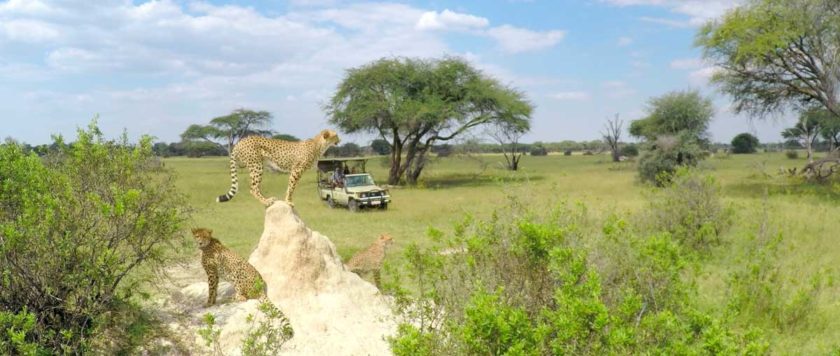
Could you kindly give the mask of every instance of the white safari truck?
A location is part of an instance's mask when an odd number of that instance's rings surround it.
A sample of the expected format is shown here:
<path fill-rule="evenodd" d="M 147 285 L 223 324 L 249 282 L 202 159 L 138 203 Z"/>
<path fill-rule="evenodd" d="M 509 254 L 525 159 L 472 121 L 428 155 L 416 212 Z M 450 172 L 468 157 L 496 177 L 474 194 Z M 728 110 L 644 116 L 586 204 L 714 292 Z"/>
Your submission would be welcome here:
<path fill-rule="evenodd" d="M 355 212 L 367 208 L 374 208 L 385 210 L 391 201 L 389 191 L 377 186 L 372 176 L 365 172 L 366 158 L 338 158 L 336 159 L 320 159 L 317 164 L 317 172 L 318 192 L 321 200 L 325 201 L 330 208 L 334 208 L 338 206 L 345 206 L 351 211 Z"/>

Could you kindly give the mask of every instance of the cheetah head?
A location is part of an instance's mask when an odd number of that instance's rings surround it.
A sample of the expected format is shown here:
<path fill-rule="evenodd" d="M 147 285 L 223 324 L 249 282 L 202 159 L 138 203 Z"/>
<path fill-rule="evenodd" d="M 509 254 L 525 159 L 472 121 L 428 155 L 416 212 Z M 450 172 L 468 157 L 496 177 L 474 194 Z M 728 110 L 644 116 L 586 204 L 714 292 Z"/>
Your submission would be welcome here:
<path fill-rule="evenodd" d="M 338 144 L 340 141 L 338 134 L 334 130 L 325 129 L 320 132 L 315 138 L 322 148 L 325 149 Z"/>
<path fill-rule="evenodd" d="M 386 234 L 381 234 L 377 241 L 380 245 L 386 246 L 386 247 L 393 243 L 393 239 L 390 235 Z"/>
<path fill-rule="evenodd" d="M 193 228 L 192 233 L 198 245 L 199 249 L 203 249 L 210 245 L 214 239 L 212 236 L 212 230 L 204 228 Z"/>

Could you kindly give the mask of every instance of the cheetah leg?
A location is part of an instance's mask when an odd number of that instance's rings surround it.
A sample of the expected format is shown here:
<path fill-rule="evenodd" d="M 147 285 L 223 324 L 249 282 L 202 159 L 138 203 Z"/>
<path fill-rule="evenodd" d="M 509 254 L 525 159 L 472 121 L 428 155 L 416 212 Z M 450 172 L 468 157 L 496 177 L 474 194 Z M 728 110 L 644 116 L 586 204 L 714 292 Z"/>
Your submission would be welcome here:
<path fill-rule="evenodd" d="M 251 194 L 257 199 L 265 206 L 269 206 L 273 201 L 264 197 L 260 190 L 261 179 L 262 181 L 263 167 L 261 163 L 257 163 L 255 164 L 248 164 L 248 166 L 250 173 L 251 186 L 250 189 Z"/>
<path fill-rule="evenodd" d="M 380 270 L 377 269 L 377 270 L 372 271 L 375 283 L 375 284 L 377 288 L 381 288 L 381 279 Z"/>
<path fill-rule="evenodd" d="M 208 274 L 208 281 L 209 293 L 207 302 L 205 306 L 210 306 L 214 305 L 216 301 L 218 284 L 219 278 L 217 273 Z"/>
<path fill-rule="evenodd" d="M 303 173 L 303 170 L 299 169 L 292 169 L 290 172 L 289 179 L 285 200 L 290 206 L 294 206 L 292 200 L 292 196 L 297 184 Z"/>
<path fill-rule="evenodd" d="M 244 287 L 239 284 L 236 284 L 235 287 L 236 297 L 235 295 L 235 300 L 239 302 L 245 301 L 248 299 L 247 296 L 247 291 Z"/>

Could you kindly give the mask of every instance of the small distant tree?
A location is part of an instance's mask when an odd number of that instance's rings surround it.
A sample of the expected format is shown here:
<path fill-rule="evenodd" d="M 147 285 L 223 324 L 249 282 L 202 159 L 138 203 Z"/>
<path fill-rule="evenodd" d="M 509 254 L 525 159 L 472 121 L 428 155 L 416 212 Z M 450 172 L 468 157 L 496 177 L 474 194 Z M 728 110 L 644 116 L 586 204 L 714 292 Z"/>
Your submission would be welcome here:
<path fill-rule="evenodd" d="M 621 154 L 622 156 L 631 157 L 637 157 L 639 154 L 639 150 L 638 145 L 632 143 L 624 145 L 621 149 Z"/>
<path fill-rule="evenodd" d="M 519 142 L 522 136 L 530 130 L 530 123 L 523 120 L 521 121 L 500 121 L 496 122 L 487 130 L 487 134 L 491 137 L 501 146 L 503 155 L 506 162 L 506 167 L 508 170 L 517 171 L 519 167 L 519 163 L 524 151 Z"/>
<path fill-rule="evenodd" d="M 607 145 L 611 152 L 613 162 L 619 162 L 621 154 L 620 151 L 619 142 L 621 137 L 623 122 L 619 119 L 619 115 L 617 112 L 613 119 L 609 119 L 605 125 L 605 131 L 602 131 L 604 142 Z"/>
<path fill-rule="evenodd" d="M 670 181 L 670 176 L 681 166 L 694 166 L 705 156 L 702 148 L 709 143 L 707 129 L 714 112 L 711 100 L 700 95 L 697 90 L 671 92 L 659 97 L 652 98 L 648 105 L 648 117 L 631 122 L 630 129 L 631 135 L 643 138 L 650 149 L 641 157 L 638 167 L 641 179 L 661 186 Z"/>
<path fill-rule="evenodd" d="M 225 116 L 217 117 L 211 120 L 209 125 L 202 125 L 194 124 L 188 127 L 181 135 L 182 140 L 187 141 L 204 141 L 216 144 L 226 149 L 228 153 L 232 151 L 234 145 L 243 138 L 252 135 L 270 136 L 273 132 L 267 128 L 272 123 L 272 115 L 266 111 L 254 111 L 246 109 L 237 109 L 230 114 Z"/>
<path fill-rule="evenodd" d="M 530 155 L 533 156 L 545 156 L 548 154 L 548 150 L 546 148 L 542 143 L 538 142 L 536 142 L 531 146 Z"/>
<path fill-rule="evenodd" d="M 277 139 L 287 141 L 289 141 L 296 142 L 301 140 L 295 136 L 288 134 L 276 134 L 272 136 L 273 139 Z"/>
<path fill-rule="evenodd" d="M 738 154 L 742 154 L 755 153 L 760 143 L 757 137 L 749 133 L 742 133 L 737 135 L 732 139 L 731 144 L 733 149 L 733 153 Z"/>
<path fill-rule="evenodd" d="M 794 140 L 806 149 L 808 163 L 813 162 L 813 147 L 817 140 L 820 132 L 819 122 L 814 115 L 814 111 L 806 111 L 801 114 L 797 123 L 792 127 L 782 131 L 782 137 L 789 140 Z"/>
<path fill-rule="evenodd" d="M 374 153 L 378 155 L 387 155 L 390 153 L 391 145 L 386 140 L 380 139 L 375 139 L 371 141 L 370 146 Z"/>

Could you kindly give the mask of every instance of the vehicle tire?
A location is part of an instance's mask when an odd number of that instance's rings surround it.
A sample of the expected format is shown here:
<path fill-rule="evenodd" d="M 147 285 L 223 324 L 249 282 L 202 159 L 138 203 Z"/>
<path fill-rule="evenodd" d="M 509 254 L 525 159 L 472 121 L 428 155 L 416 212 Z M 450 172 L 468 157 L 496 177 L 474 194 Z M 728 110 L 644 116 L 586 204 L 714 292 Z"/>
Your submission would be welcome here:
<path fill-rule="evenodd" d="M 358 201 L 352 199 L 348 201 L 348 209 L 352 212 L 358 212 L 360 209 L 360 205 L 359 207 Z"/>
<path fill-rule="evenodd" d="M 379 207 L 380 210 L 387 210 L 388 206 L 388 204 L 386 203 L 382 203 Z"/>
<path fill-rule="evenodd" d="M 333 196 L 328 196 L 326 202 L 327 204 L 331 209 L 336 207 L 336 204 L 332 197 Z"/>

